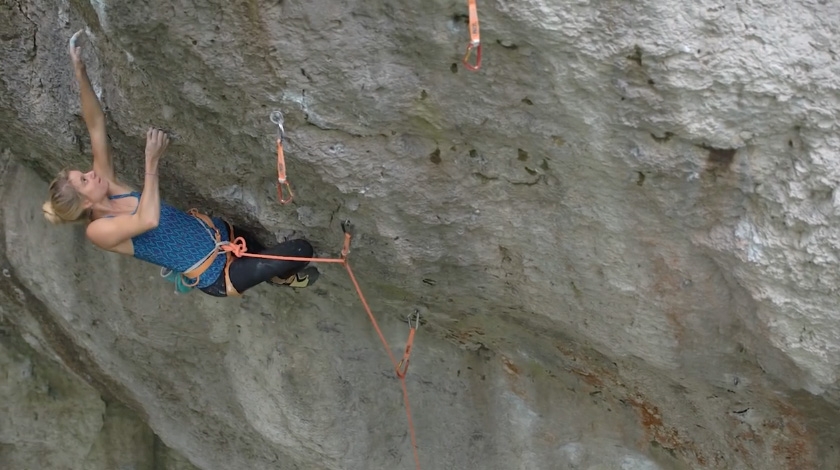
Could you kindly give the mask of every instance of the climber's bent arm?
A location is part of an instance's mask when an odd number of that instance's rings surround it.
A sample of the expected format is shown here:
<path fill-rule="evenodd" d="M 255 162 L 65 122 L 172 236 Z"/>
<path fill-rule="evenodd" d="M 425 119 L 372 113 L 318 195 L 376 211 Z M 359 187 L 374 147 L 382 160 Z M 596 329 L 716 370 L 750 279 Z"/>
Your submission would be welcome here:
<path fill-rule="evenodd" d="M 88 225 L 86 232 L 87 237 L 97 246 L 105 250 L 133 254 L 133 247 L 130 243 L 131 238 L 158 227 L 160 216 L 160 199 L 156 164 L 151 168 L 147 168 L 147 172 L 143 191 L 136 212 L 131 215 L 124 215 L 111 218 L 99 218 Z"/>

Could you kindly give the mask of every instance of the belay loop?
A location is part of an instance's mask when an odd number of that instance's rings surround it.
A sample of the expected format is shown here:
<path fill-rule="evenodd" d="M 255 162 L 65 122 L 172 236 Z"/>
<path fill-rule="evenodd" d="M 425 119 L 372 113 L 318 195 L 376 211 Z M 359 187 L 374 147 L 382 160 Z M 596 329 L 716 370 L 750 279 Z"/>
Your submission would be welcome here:
<path fill-rule="evenodd" d="M 277 187 L 278 199 L 281 204 L 286 204 L 292 201 L 294 196 L 290 185 L 287 179 L 283 145 L 283 141 L 285 140 L 284 119 L 283 115 L 281 111 L 273 111 L 270 115 L 270 121 L 278 126 L 278 135 L 276 139 L 277 151 L 277 162 L 278 178 Z M 283 195 L 287 193 L 287 197 Z"/>

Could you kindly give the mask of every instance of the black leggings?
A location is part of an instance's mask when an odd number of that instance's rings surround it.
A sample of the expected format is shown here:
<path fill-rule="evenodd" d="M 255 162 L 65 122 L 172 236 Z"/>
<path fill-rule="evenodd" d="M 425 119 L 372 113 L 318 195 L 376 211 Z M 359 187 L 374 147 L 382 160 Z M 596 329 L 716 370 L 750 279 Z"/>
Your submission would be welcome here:
<path fill-rule="evenodd" d="M 291 276 L 307 266 L 310 262 L 277 260 L 259 258 L 243 257 L 232 260 L 229 269 L 230 281 L 237 292 L 242 293 L 258 284 L 269 280 L 274 277 L 287 278 Z M 261 254 L 310 258 L 314 256 L 314 250 L 310 243 L 302 239 L 289 240 L 266 248 L 250 233 L 234 225 L 234 235 L 245 240 L 247 248 L 247 252 Z M 226 290 L 225 275 L 223 271 L 214 283 L 200 290 L 210 295 L 218 297 L 226 297 Z"/>

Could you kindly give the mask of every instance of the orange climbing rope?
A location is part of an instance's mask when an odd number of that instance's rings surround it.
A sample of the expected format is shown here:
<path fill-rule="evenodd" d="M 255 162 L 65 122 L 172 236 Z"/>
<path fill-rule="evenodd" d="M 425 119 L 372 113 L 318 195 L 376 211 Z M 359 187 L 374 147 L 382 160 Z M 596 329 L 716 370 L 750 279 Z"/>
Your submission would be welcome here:
<path fill-rule="evenodd" d="M 339 258 L 313 258 L 268 255 L 248 253 L 245 240 L 241 237 L 237 237 L 229 243 L 222 244 L 221 248 L 237 257 L 248 257 L 292 261 L 308 261 L 328 263 L 339 263 L 344 266 L 365 310 L 391 361 L 397 376 L 400 380 L 406 412 L 414 458 L 417 470 L 420 470 L 420 463 L 405 377 L 408 367 L 408 362 L 416 330 L 419 325 L 419 313 L 415 312 L 416 318 L 413 326 L 409 317 L 409 324 L 410 332 L 403 358 L 398 364 L 379 326 L 352 270 L 348 260 L 351 238 L 351 226 L 348 220 L 341 224 L 344 232 L 344 242 Z"/>
<path fill-rule="evenodd" d="M 477 11 L 476 0 L 468 0 L 469 23 L 470 41 L 467 47 L 463 62 L 464 66 L 469 70 L 474 71 L 478 71 L 481 65 L 481 47 Z M 476 52 L 474 65 L 469 62 L 469 58 L 473 49 Z"/>
<path fill-rule="evenodd" d="M 281 204 L 285 204 L 290 203 L 294 196 L 292 192 L 291 187 L 287 179 L 283 147 L 283 141 L 285 138 L 283 123 L 283 114 L 279 111 L 273 111 L 270 116 L 272 122 L 278 125 L 278 137 L 276 138 L 277 152 L 277 168 L 278 174 L 277 191 L 278 199 Z M 287 198 L 284 197 L 284 186 L 289 197 Z"/>

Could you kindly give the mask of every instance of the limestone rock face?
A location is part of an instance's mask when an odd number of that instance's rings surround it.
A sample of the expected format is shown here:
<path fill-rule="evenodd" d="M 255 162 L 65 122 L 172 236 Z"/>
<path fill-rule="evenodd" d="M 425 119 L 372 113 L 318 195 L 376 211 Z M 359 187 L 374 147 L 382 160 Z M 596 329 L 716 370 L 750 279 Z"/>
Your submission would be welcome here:
<path fill-rule="evenodd" d="M 144 470 L 194 470 L 187 460 L 161 443 L 138 415 L 117 402 L 111 402 L 105 399 L 91 386 L 46 358 L 48 351 L 35 351 L 28 341 L 38 348 L 38 343 L 29 332 L 16 331 L 14 326 L 5 321 L 5 309 L 9 304 L 3 304 L 4 317 L 0 319 L 0 406 L 0 467 L 7 469 L 40 469 L 95 470 L 127 469 Z"/>
<path fill-rule="evenodd" d="M 162 197 L 180 208 L 198 207 L 255 231 L 266 242 L 299 235 L 312 241 L 320 256 L 335 257 L 341 248 L 340 220 L 351 219 L 357 228 L 350 261 L 394 354 L 400 356 L 408 334 L 406 314 L 422 313 L 407 381 L 423 469 L 828 469 L 840 466 L 837 432 L 840 401 L 840 317 L 837 312 L 840 139 L 838 132 L 840 10 L 830 2 L 813 0 L 576 2 L 554 0 L 478 1 L 484 64 L 476 74 L 459 63 L 467 44 L 466 1 L 284 0 L 235 2 L 98 0 L 89 2 L 5 0 L 0 11 L 0 181 L 1 241 L 0 311 L 9 338 L 32 349 L 24 354 L 2 343 L 3 413 L 0 423 L 0 458 L 23 470 L 36 454 L 46 468 L 101 468 L 84 460 L 137 462 L 135 468 L 266 469 L 414 469 L 400 387 L 383 347 L 340 265 L 322 265 L 319 284 L 301 291 L 259 285 L 240 299 L 217 299 L 198 292 L 176 296 L 154 266 L 94 249 L 79 226 L 49 226 L 40 212 L 50 178 L 62 167 L 88 169 L 92 158 L 65 43 L 75 30 L 84 28 L 83 55 L 105 111 L 119 175 L 137 188 L 142 187 L 144 135 L 150 125 L 166 128 L 175 137 L 161 167 Z M 289 206 L 277 203 L 273 110 L 284 111 L 288 173 L 296 198 Z M 99 431 L 131 424 L 137 445 L 171 449 L 150 456 Z M 21 382 L 35 360 L 53 366 L 55 382 Z M 51 403 L 50 388 L 61 391 L 62 404 Z"/>

